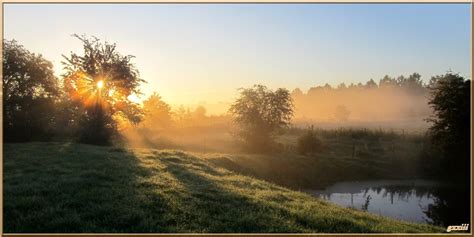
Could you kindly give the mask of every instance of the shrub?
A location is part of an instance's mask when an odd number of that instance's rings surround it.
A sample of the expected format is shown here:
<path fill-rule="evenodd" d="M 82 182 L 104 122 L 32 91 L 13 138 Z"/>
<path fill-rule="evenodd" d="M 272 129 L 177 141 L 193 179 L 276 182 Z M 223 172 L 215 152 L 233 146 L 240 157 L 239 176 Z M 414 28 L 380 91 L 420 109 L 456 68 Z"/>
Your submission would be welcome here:
<path fill-rule="evenodd" d="M 240 96 L 231 106 L 229 111 L 233 118 L 234 123 L 238 125 L 237 138 L 241 140 L 247 151 L 263 153 L 281 150 L 281 146 L 275 142 L 275 138 L 282 129 L 288 128 L 294 113 L 293 108 L 293 103 L 289 91 L 282 88 L 273 91 L 262 85 L 256 85 L 252 88 L 240 89 Z"/>
<path fill-rule="evenodd" d="M 318 152 L 323 148 L 323 144 L 321 140 L 313 129 L 312 129 L 307 132 L 298 138 L 297 143 L 297 152 L 300 154 L 305 155 Z"/>

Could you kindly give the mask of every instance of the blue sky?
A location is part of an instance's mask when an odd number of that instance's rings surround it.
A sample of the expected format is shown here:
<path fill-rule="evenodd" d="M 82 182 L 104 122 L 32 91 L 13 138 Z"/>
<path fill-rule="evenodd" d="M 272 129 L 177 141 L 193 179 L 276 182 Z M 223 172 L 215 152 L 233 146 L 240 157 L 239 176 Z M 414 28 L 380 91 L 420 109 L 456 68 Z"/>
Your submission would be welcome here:
<path fill-rule="evenodd" d="M 227 102 L 236 96 L 236 89 L 260 83 L 272 88 L 285 87 L 291 90 L 298 87 L 305 91 L 314 85 L 364 82 L 372 78 L 377 81 L 386 74 L 393 76 L 407 75 L 417 71 L 426 82 L 431 76 L 445 73 L 449 69 L 471 79 L 471 47 L 470 4 L 465 4 L 4 4 L 4 38 L 17 40 L 31 51 L 40 53 L 53 62 L 59 76 L 61 69 L 62 54 L 81 50 L 80 42 L 72 37 L 72 33 L 92 35 L 117 44 L 120 52 L 137 56 L 135 62 L 141 73 L 141 77 L 149 82 L 143 89 L 146 95 L 156 91 L 172 104 L 187 104 Z"/>

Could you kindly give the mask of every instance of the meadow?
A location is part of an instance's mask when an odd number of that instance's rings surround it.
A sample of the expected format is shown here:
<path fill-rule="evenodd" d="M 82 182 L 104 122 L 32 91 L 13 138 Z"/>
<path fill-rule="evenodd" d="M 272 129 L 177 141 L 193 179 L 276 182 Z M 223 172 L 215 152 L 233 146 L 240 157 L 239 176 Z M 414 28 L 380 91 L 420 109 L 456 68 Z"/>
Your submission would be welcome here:
<path fill-rule="evenodd" d="M 318 232 L 443 232 L 444 228 L 423 224 L 417 224 L 394 220 L 353 209 L 344 208 L 290 189 L 224 168 L 223 161 L 216 158 L 216 154 L 199 155 L 175 150 L 133 149 L 87 145 L 72 143 L 35 142 L 19 144 L 4 144 L 4 217 L 4 233 L 71 232 L 119 232 L 141 233 L 156 232 L 201 232 L 224 233 L 277 232 L 281 233 Z"/>

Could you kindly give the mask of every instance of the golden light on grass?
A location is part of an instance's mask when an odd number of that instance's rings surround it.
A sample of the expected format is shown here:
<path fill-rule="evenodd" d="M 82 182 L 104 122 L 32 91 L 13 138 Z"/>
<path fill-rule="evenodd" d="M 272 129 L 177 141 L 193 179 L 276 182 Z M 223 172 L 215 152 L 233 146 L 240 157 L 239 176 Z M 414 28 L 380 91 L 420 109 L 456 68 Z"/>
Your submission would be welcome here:
<path fill-rule="evenodd" d="M 97 86 L 100 90 L 104 85 L 104 84 L 103 80 L 99 80 L 97 83 Z"/>

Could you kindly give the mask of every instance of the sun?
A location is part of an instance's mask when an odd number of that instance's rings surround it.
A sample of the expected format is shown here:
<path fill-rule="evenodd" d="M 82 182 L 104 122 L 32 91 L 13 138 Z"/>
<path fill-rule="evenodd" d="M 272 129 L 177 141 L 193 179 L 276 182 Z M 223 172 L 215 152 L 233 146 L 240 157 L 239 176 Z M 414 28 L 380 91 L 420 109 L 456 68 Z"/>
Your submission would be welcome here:
<path fill-rule="evenodd" d="M 100 90 L 104 85 L 104 84 L 103 80 L 99 80 L 97 83 L 97 86 Z"/>

